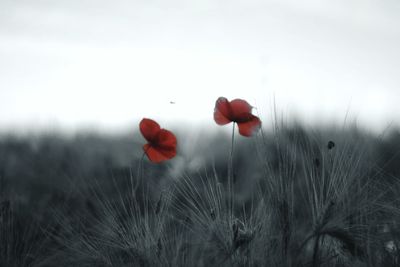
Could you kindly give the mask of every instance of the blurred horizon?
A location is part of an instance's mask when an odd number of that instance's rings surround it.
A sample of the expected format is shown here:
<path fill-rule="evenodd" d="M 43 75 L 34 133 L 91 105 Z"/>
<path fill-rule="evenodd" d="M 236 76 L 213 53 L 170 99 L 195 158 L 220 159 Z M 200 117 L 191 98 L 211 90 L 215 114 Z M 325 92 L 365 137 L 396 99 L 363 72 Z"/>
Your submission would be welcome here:
<path fill-rule="evenodd" d="M 229 99 L 242 98 L 257 108 L 254 112 L 264 119 L 264 126 L 268 127 L 275 103 L 279 113 L 290 122 L 298 121 L 306 125 L 317 126 L 341 125 L 345 120 L 375 133 L 380 133 L 390 126 L 398 130 L 400 123 L 400 75 L 400 3 L 394 0 L 306 1 L 283 0 L 217 1 L 116 1 L 97 0 L 50 1 L 4 0 L 0 5 L 0 132 L 51 131 L 77 132 L 87 130 L 118 132 L 134 129 L 141 118 L 146 117 L 159 121 L 162 127 L 169 128 L 183 124 L 195 128 L 218 129 L 212 119 L 215 100 L 222 95 Z"/>

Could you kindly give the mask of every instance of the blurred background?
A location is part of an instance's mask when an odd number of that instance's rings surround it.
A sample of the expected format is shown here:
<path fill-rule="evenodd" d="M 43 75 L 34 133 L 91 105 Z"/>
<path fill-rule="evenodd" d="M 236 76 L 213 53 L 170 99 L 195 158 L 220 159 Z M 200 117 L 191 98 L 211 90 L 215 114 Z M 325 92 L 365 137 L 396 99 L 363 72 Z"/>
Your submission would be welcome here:
<path fill-rule="evenodd" d="M 380 133 L 387 127 L 400 124 L 400 49 L 400 2 L 395 0 L 339 0 L 335 1 L 255 0 L 180 1 L 176 0 L 127 1 L 83 0 L 57 1 L 1 0 L 0 6 L 0 130 L 4 132 L 49 131 L 75 132 L 84 129 L 91 129 L 114 133 L 137 128 L 137 124 L 142 117 L 151 117 L 164 125 L 186 125 L 216 129 L 212 116 L 215 100 L 220 96 L 245 99 L 253 105 L 267 128 L 274 104 L 290 120 L 297 120 L 307 125 L 342 124 L 346 117 L 369 131 Z"/>

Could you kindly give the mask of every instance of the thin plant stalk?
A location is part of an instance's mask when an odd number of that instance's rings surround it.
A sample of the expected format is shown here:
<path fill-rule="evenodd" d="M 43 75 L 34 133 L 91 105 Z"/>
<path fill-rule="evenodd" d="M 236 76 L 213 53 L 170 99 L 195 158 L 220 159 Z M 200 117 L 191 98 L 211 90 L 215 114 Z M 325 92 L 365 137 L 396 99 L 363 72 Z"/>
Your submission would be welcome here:
<path fill-rule="evenodd" d="M 231 144 L 229 160 L 228 165 L 228 182 L 229 198 L 230 214 L 232 220 L 234 216 L 234 181 L 233 162 L 234 147 L 235 127 L 235 123 L 233 123 L 231 140 Z"/>
<path fill-rule="evenodd" d="M 143 167 L 144 157 L 146 153 L 146 151 L 144 151 L 139 162 L 138 168 L 137 171 L 137 179 L 135 187 L 134 186 L 132 179 L 132 175 L 131 177 L 132 195 L 133 196 L 135 195 L 139 185 L 142 179 L 143 173 Z"/>
<path fill-rule="evenodd" d="M 319 258 L 319 254 L 318 256 L 319 250 L 320 237 L 319 233 L 316 237 L 313 250 L 313 258 L 312 267 L 316 267 L 318 266 Z"/>

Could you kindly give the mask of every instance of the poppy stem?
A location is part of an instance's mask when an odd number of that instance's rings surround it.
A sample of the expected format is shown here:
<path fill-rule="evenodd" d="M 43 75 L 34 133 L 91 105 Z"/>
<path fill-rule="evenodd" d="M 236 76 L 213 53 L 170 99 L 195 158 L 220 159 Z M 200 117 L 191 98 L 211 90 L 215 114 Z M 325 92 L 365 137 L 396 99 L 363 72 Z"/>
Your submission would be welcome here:
<path fill-rule="evenodd" d="M 132 195 L 135 195 L 140 183 L 142 179 L 143 169 L 143 165 L 144 157 L 146 153 L 146 151 L 144 151 L 139 162 L 139 163 L 137 171 L 136 184 L 134 188 L 133 185 L 133 181 L 131 181 L 132 187 Z"/>
<path fill-rule="evenodd" d="M 228 169 L 228 178 L 229 198 L 229 202 L 230 210 L 231 214 L 230 214 L 233 219 L 234 215 L 234 181 L 233 162 L 234 146 L 235 128 L 235 124 L 237 123 L 233 123 L 232 131 L 231 144 L 230 155 Z"/>

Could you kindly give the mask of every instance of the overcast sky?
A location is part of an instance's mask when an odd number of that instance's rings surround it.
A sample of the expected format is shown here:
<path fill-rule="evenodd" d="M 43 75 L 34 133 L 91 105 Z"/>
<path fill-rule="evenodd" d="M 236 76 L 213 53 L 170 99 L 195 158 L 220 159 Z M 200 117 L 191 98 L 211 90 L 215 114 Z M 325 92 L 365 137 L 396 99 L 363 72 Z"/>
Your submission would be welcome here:
<path fill-rule="evenodd" d="M 161 0 L 122 1 L 88 0 L 0 0 L 0 129 L 15 129 L 59 127 L 71 129 L 94 127 L 110 130 L 135 124 L 143 117 L 154 118 L 165 124 L 183 121 L 193 124 L 211 125 L 214 102 L 220 96 L 246 99 L 257 108 L 266 126 L 271 115 L 271 107 L 275 96 L 278 110 L 290 118 L 296 117 L 307 123 L 342 122 L 348 109 L 351 118 L 357 118 L 359 124 L 379 131 L 392 122 L 400 124 L 400 1 L 396 0 L 229 0 L 199 0 L 195 1 Z"/>

